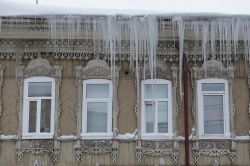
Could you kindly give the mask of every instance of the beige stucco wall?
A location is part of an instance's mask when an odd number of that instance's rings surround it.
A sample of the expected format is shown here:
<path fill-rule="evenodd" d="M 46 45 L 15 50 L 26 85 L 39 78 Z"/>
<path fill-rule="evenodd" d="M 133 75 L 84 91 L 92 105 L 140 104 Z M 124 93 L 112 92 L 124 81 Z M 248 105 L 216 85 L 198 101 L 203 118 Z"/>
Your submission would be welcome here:
<path fill-rule="evenodd" d="M 0 145 L 2 149 L 0 153 L 0 166 L 10 165 L 33 165 L 35 160 L 44 162 L 47 165 L 83 165 L 95 165 L 97 162 L 101 165 L 134 165 L 139 164 L 136 159 L 135 154 L 135 140 L 129 141 L 119 141 L 119 154 L 117 163 L 113 163 L 109 154 L 101 155 L 87 155 L 83 157 L 81 162 L 77 162 L 74 156 L 73 148 L 75 144 L 75 141 L 61 142 L 61 153 L 58 162 L 53 163 L 50 157 L 45 155 L 41 156 L 28 155 L 24 155 L 22 162 L 16 162 L 15 151 L 15 142 L 1 141 Z M 77 102 L 77 91 L 75 79 L 75 73 L 74 66 L 81 64 L 87 64 L 84 61 L 64 60 L 57 61 L 50 57 L 49 59 L 52 65 L 57 64 L 63 66 L 62 79 L 60 90 L 60 99 L 62 111 L 59 119 L 60 125 L 59 127 L 61 135 L 74 135 L 76 130 L 76 123 L 75 106 Z M 3 111 L 0 120 L 0 129 L 2 135 L 16 135 L 19 128 L 19 123 L 18 118 L 17 107 L 19 100 L 19 88 L 17 79 L 15 77 L 16 60 L 0 60 L 0 64 L 5 65 L 4 76 L 4 80 L 2 90 L 2 97 Z M 125 74 L 125 69 L 121 66 L 119 79 L 118 92 L 119 113 L 118 118 L 118 130 L 119 134 L 129 133 L 133 133 L 137 127 L 137 120 L 135 115 L 136 91 L 134 75 L 130 70 L 128 74 Z M 243 60 L 237 62 L 236 66 L 234 90 L 235 112 L 235 116 L 234 120 L 235 126 L 235 132 L 237 136 L 248 135 L 250 128 L 250 119 L 248 113 L 249 92 L 245 70 L 245 64 Z M 250 142 L 237 142 L 237 152 L 236 165 L 250 165 Z M 177 95 L 179 111 L 178 122 L 178 130 L 180 136 L 184 136 L 184 124 L 183 107 L 180 100 L 179 89 L 177 89 Z M 201 156 L 198 165 L 211 165 L 215 159 L 220 162 L 221 165 L 231 164 L 227 156 L 217 158 Z M 172 164 L 170 157 L 164 157 L 161 159 L 158 157 L 145 157 L 140 165 L 152 165 L 159 164 L 160 160 L 164 160 L 165 163 Z M 192 110 L 193 90 L 191 87 L 191 82 L 189 80 L 189 132 L 191 135 L 191 130 L 193 126 Z M 182 165 L 184 162 L 184 144 L 180 143 L 180 155 L 178 165 Z M 192 146 L 190 143 L 190 160 L 193 164 L 193 159 L 191 151 Z M 28 61 L 23 62 L 27 63 Z"/>

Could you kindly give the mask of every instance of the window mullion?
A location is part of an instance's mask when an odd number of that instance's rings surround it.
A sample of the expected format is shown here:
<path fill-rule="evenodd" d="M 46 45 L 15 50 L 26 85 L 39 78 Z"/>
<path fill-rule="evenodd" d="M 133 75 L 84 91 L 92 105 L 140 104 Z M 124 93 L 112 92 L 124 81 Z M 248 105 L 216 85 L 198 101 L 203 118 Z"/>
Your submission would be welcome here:
<path fill-rule="evenodd" d="M 41 99 L 40 99 L 38 100 L 37 101 L 37 113 L 36 128 L 36 133 L 40 133 L 40 127 L 41 113 Z"/>
<path fill-rule="evenodd" d="M 155 114 L 154 121 L 155 121 L 154 124 L 154 132 L 157 133 L 158 133 L 158 101 L 156 100 L 154 101 L 155 105 L 154 116 Z"/>

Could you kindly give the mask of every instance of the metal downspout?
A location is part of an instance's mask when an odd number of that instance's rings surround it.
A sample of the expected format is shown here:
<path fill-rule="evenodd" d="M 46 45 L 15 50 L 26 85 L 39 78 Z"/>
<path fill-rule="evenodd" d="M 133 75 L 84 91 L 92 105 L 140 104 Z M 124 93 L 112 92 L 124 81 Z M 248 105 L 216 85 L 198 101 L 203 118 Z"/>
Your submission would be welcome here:
<path fill-rule="evenodd" d="M 183 101 L 184 117 L 184 131 L 185 139 L 184 143 L 185 147 L 185 166 L 189 166 L 190 165 L 189 160 L 189 130 L 188 113 L 188 65 L 186 56 L 183 52 L 183 67 L 182 65 L 183 81 L 182 87 L 183 86 L 184 97 Z M 176 48 L 179 52 L 179 45 L 176 41 L 175 46 Z"/>

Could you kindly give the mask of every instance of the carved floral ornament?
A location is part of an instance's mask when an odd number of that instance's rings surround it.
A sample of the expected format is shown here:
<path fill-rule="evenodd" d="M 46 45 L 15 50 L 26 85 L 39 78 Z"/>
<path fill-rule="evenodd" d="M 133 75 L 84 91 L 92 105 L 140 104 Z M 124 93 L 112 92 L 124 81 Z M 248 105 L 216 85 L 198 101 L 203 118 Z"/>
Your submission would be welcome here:
<path fill-rule="evenodd" d="M 76 66 L 75 71 L 76 69 L 76 80 L 78 91 L 78 100 L 77 98 L 78 103 L 76 106 L 77 128 L 76 132 L 77 138 L 76 144 L 74 148 L 75 154 L 75 158 L 80 161 L 83 154 L 95 154 L 93 155 L 101 154 L 110 153 L 113 161 L 116 161 L 118 154 L 118 141 L 114 140 L 117 135 L 117 120 L 119 109 L 117 95 L 117 90 L 119 82 L 119 69 L 117 66 L 114 72 L 112 69 L 115 69 L 110 67 L 105 60 L 97 59 L 88 61 L 85 67 L 81 66 Z M 83 81 L 88 79 L 106 79 L 111 80 L 115 85 L 112 87 L 114 88 L 113 92 L 112 115 L 113 124 L 112 122 L 113 133 L 113 140 L 104 140 L 100 141 L 96 140 L 81 140 L 82 122 L 82 97 L 83 99 L 82 93 L 82 89 Z M 112 81 L 112 77 L 114 78 Z"/>
<path fill-rule="evenodd" d="M 223 62 L 219 61 L 213 59 L 208 61 L 207 61 L 200 67 L 193 67 L 189 70 L 191 70 L 191 79 L 193 91 L 193 97 L 192 112 L 194 120 L 194 125 L 195 125 L 194 129 L 193 144 L 192 150 L 195 161 L 195 163 L 197 163 L 201 155 L 203 155 L 213 157 L 218 157 L 226 155 L 228 155 L 231 162 L 235 162 L 234 161 L 236 157 L 236 143 L 233 139 L 233 135 L 231 135 L 231 139 L 213 140 L 209 140 L 199 139 L 198 133 L 194 130 L 198 128 L 198 118 L 197 113 L 198 109 L 197 96 L 197 81 L 201 79 L 210 78 L 220 78 L 228 80 L 229 84 L 228 86 L 229 92 L 229 101 L 230 107 L 229 105 L 230 116 L 232 116 L 228 119 L 233 119 L 232 117 L 234 116 L 235 112 L 232 93 L 234 84 L 234 74 L 235 68 L 232 66 L 224 67 Z M 230 120 L 231 132 L 234 130 L 233 127 L 234 126 L 233 121 Z"/>
<path fill-rule="evenodd" d="M 57 65 L 51 66 L 47 59 L 38 58 L 37 59 L 33 59 L 29 62 L 27 66 L 23 65 L 18 65 L 16 71 L 16 76 L 18 80 L 19 84 L 20 92 L 20 97 L 18 107 L 17 109 L 19 117 L 19 123 L 20 128 L 18 134 L 18 140 L 16 144 L 16 154 L 17 160 L 21 160 L 24 154 L 29 152 L 34 155 L 49 154 L 51 154 L 52 157 L 55 162 L 58 158 L 60 153 L 60 142 L 58 138 L 59 125 L 59 121 L 58 119 L 60 115 L 61 109 L 61 107 L 59 99 L 59 88 L 61 84 L 61 75 L 62 67 Z M 22 140 L 22 132 L 21 134 L 22 129 L 23 99 L 23 97 L 24 79 L 32 77 L 36 77 L 34 76 L 43 76 L 55 78 L 55 103 L 56 107 L 55 114 L 55 129 L 54 138 L 49 140 Z"/>

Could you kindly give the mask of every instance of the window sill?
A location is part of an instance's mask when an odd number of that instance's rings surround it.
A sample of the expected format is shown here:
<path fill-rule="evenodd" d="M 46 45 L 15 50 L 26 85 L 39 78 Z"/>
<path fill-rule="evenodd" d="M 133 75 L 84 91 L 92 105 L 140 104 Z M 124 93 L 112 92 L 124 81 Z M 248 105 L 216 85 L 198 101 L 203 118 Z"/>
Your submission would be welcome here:
<path fill-rule="evenodd" d="M 99 139 L 112 139 L 113 137 L 113 133 L 82 133 L 81 136 L 82 139 L 96 139 L 94 140 Z"/>
<path fill-rule="evenodd" d="M 155 133 L 145 134 L 145 133 L 141 135 L 141 139 L 146 140 L 160 140 L 158 139 L 165 140 L 172 140 L 173 138 L 173 134 L 172 133 L 168 134 L 163 134 Z"/>
<path fill-rule="evenodd" d="M 224 134 L 222 135 L 201 135 L 200 134 L 199 139 L 219 139 L 217 140 L 224 139 L 231 139 L 230 134 Z"/>
<path fill-rule="evenodd" d="M 53 139 L 53 133 L 24 133 L 26 134 L 22 134 L 22 139 Z"/>

